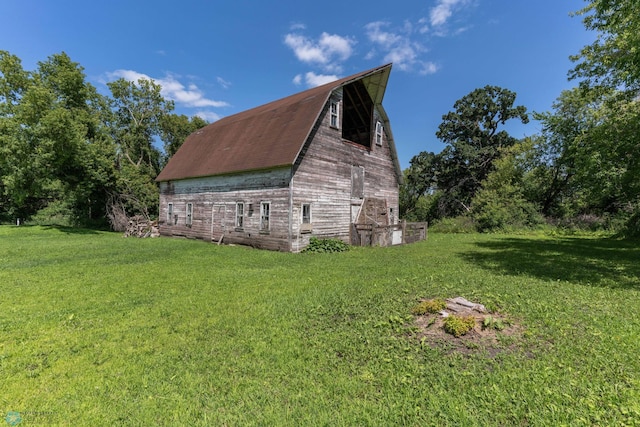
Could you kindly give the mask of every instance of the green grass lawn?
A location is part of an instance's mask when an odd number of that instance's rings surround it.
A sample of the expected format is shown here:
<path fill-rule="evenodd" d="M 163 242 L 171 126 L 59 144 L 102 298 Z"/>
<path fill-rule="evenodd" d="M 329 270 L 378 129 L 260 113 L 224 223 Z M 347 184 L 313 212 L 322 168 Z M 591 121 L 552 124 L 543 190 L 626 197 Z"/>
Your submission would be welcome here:
<path fill-rule="evenodd" d="M 393 248 L 356 248 L 343 254 L 298 254 L 278 253 L 178 239 L 125 239 L 118 234 L 70 229 L 0 226 L 0 410 L 7 423 L 21 419 L 20 425 L 292 425 L 412 425 L 463 426 L 640 425 L 640 244 L 632 242 L 590 237 L 548 237 L 540 235 L 431 235 L 428 241 Z M 521 335 L 499 337 L 504 351 L 488 352 L 481 348 L 462 353 L 446 345 L 432 346 L 418 338 L 410 310 L 420 298 L 463 296 L 506 315 L 521 327 Z"/>

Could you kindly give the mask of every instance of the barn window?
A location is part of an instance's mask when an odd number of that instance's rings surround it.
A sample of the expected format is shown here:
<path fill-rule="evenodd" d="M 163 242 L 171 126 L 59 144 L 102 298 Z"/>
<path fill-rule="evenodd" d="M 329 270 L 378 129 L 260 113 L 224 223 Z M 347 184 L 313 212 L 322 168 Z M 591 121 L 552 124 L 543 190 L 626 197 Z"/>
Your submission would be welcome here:
<path fill-rule="evenodd" d="M 236 227 L 238 228 L 242 228 L 243 226 L 244 212 L 244 203 L 240 202 L 239 201 L 236 205 Z"/>
<path fill-rule="evenodd" d="M 270 202 L 263 202 L 261 203 L 260 212 L 260 230 L 263 231 L 269 231 L 270 229 Z"/>
<path fill-rule="evenodd" d="M 383 126 L 381 122 L 377 120 L 376 125 L 376 143 L 379 147 L 380 146 L 382 145 L 383 133 Z"/>
<path fill-rule="evenodd" d="M 193 204 L 191 203 L 187 203 L 186 212 L 186 224 L 187 226 L 191 226 L 192 224 L 193 208 Z"/>
<path fill-rule="evenodd" d="M 167 221 L 166 221 L 168 225 L 172 225 L 173 221 L 173 203 L 168 203 L 167 212 Z"/>
<path fill-rule="evenodd" d="M 302 223 L 305 224 L 310 224 L 311 222 L 311 204 L 302 204 Z"/>
<path fill-rule="evenodd" d="M 330 104 L 330 126 L 334 128 L 339 128 L 339 106 L 338 102 L 334 101 L 333 100 Z"/>

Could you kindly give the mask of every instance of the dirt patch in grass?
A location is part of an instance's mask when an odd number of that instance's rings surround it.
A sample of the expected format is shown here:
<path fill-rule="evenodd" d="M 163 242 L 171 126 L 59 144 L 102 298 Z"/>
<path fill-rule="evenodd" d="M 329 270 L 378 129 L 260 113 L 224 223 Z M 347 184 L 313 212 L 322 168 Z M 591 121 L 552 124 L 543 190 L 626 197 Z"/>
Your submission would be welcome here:
<path fill-rule="evenodd" d="M 516 350 L 521 340 L 522 327 L 506 316 L 500 313 L 490 313 L 483 305 L 471 302 L 461 297 L 446 299 L 446 308 L 436 313 L 427 313 L 415 316 L 415 324 L 418 328 L 417 338 L 422 342 L 432 347 L 441 349 L 448 353 L 458 352 L 463 354 L 484 353 L 493 358 L 501 353 Z M 475 322 L 470 330 L 462 335 L 456 336 L 446 331 L 445 324 L 447 317 L 456 316 L 460 318 L 473 318 Z"/>

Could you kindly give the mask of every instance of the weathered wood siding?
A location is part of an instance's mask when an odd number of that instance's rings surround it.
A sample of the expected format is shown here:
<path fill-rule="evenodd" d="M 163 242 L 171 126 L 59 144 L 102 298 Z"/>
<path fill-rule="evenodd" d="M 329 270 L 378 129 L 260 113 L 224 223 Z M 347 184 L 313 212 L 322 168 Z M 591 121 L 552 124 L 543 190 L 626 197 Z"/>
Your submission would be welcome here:
<path fill-rule="evenodd" d="M 346 242 L 350 242 L 351 224 L 356 221 L 363 203 L 366 199 L 379 200 L 378 206 L 388 207 L 386 225 L 396 223 L 398 210 L 398 183 L 390 146 L 385 132 L 381 145 L 375 143 L 375 126 L 380 117 L 376 110 L 371 125 L 372 140 L 370 147 L 343 140 L 341 129 L 330 126 L 329 102 L 328 101 L 294 166 L 271 170 L 166 182 L 160 183 L 160 205 L 159 230 L 161 235 L 194 238 L 232 243 L 283 251 L 300 251 L 307 245 L 311 236 L 339 238 Z M 260 230 L 260 202 L 270 202 L 270 228 L 269 232 Z M 244 203 L 243 227 L 236 227 L 236 205 L 239 201 Z M 302 211 L 305 204 L 311 205 L 311 224 L 302 224 Z M 187 203 L 193 204 L 192 225 L 186 224 Z M 341 101 L 343 91 L 335 91 L 332 100 Z M 168 219 L 168 203 L 173 203 L 173 217 Z"/>
<path fill-rule="evenodd" d="M 351 224 L 356 218 L 364 199 L 373 198 L 385 200 L 393 215 L 389 222 L 394 224 L 397 220 L 398 204 L 398 183 L 389 145 L 385 134 L 381 145 L 377 145 L 373 139 L 370 148 L 343 140 L 341 129 L 330 127 L 329 103 L 327 103 L 294 168 L 292 199 L 292 251 L 302 250 L 308 243 L 311 236 L 340 238 L 346 242 L 350 241 Z M 352 171 L 354 166 L 364 169 L 364 189 L 362 197 L 352 197 Z M 310 234 L 307 227 L 301 227 L 302 204 L 311 204 L 312 221 Z M 372 135 L 375 139 L 375 123 L 379 117 L 376 111 L 372 125 Z M 336 92 L 332 100 L 341 101 L 342 92 Z"/>
<path fill-rule="evenodd" d="M 274 250 L 289 251 L 289 203 L 290 195 L 289 186 L 291 171 L 289 167 L 266 171 L 262 171 L 223 176 L 199 178 L 160 183 L 160 204 L 159 227 L 160 234 L 166 236 L 177 236 L 217 241 L 222 237 L 224 243 L 234 243 Z M 262 202 L 270 202 L 270 222 L 268 231 L 260 229 L 260 208 Z M 243 227 L 236 227 L 236 206 L 239 202 L 244 204 Z M 192 225 L 186 225 L 187 203 L 193 203 Z M 173 203 L 173 217 L 171 222 L 168 217 L 168 204 Z"/>

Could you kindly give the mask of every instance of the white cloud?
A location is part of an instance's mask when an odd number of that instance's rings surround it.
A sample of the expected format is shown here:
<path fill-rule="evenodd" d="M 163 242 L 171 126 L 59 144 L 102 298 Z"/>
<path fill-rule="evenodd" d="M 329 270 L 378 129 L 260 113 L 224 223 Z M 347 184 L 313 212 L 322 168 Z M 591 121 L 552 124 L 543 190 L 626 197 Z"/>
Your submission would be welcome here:
<path fill-rule="evenodd" d="M 221 116 L 214 112 L 208 111 L 199 111 L 195 113 L 195 116 L 197 116 L 209 122 L 214 122 L 220 119 L 222 117 Z"/>
<path fill-rule="evenodd" d="M 408 72 L 417 61 L 418 53 L 415 47 L 411 45 L 408 41 L 403 41 L 402 43 L 390 49 L 386 56 L 384 57 L 385 62 L 391 62 L 395 64 L 400 69 Z"/>
<path fill-rule="evenodd" d="M 153 80 L 148 76 L 144 74 L 131 70 L 122 70 L 115 70 L 117 71 L 107 73 L 107 79 L 112 80 L 123 78 L 128 81 L 136 82 L 141 79 Z"/>
<path fill-rule="evenodd" d="M 393 45 L 394 45 L 402 41 L 402 37 L 398 35 L 384 30 L 383 27 L 388 27 L 391 23 L 380 21 L 376 21 L 365 25 L 366 32 L 369 39 L 372 43 L 378 44 L 384 49 L 391 49 Z"/>
<path fill-rule="evenodd" d="M 229 105 L 227 102 L 214 100 L 206 98 L 201 90 L 195 84 L 191 83 L 187 87 L 177 80 L 175 76 L 168 74 L 163 78 L 153 78 L 145 74 L 130 70 L 124 70 L 116 70 L 107 74 L 107 78 L 111 80 L 122 78 L 132 82 L 136 82 L 141 79 L 150 80 L 161 86 L 161 94 L 165 97 L 187 107 L 225 107 Z"/>
<path fill-rule="evenodd" d="M 293 83 L 297 85 L 301 85 L 304 79 L 305 85 L 309 87 L 315 87 L 338 80 L 340 76 L 334 75 L 317 74 L 313 72 L 308 72 L 303 75 L 299 74 L 294 77 Z"/>
<path fill-rule="evenodd" d="M 339 72 L 341 69 L 341 63 L 352 57 L 355 41 L 351 38 L 323 32 L 318 40 L 313 40 L 303 35 L 296 33 L 290 33 L 285 36 L 284 43 L 291 48 L 298 59 L 307 64 L 319 66 L 326 71 L 331 72 Z"/>
<path fill-rule="evenodd" d="M 316 62 L 323 64 L 328 61 L 327 54 L 316 44 L 315 44 L 304 36 L 296 34 L 287 34 L 285 38 L 285 44 L 293 50 L 296 56 L 300 61 L 309 63 Z"/>
<path fill-rule="evenodd" d="M 428 20 L 424 17 L 419 20 L 418 21 L 418 32 L 421 34 L 425 34 L 429 31 Z"/>
<path fill-rule="evenodd" d="M 216 79 L 219 85 L 225 89 L 227 89 L 232 85 L 231 82 L 225 80 L 221 77 L 217 77 Z"/>
<path fill-rule="evenodd" d="M 412 71 L 418 68 L 422 74 L 425 69 L 437 70 L 437 68 L 427 66 L 432 63 L 423 62 L 420 55 L 428 50 L 420 43 L 413 40 L 414 32 L 422 33 L 424 26 L 424 21 L 420 20 L 416 26 L 407 21 L 401 28 L 390 30 L 391 24 L 383 21 L 371 22 L 365 26 L 366 32 L 368 39 L 377 47 L 367 53 L 366 58 L 371 59 L 377 55 L 377 50 L 380 50 L 384 56 L 384 62 L 393 62 L 395 66 L 404 71 Z"/>
<path fill-rule="evenodd" d="M 431 9 L 430 14 L 430 22 L 432 26 L 440 26 L 446 23 L 446 22 L 451 16 L 453 7 L 461 0 L 439 0 L 437 5 Z"/>
<path fill-rule="evenodd" d="M 436 73 L 439 69 L 437 65 L 435 63 L 431 62 L 424 62 L 420 65 L 422 65 L 422 69 L 420 70 L 420 74 L 425 75 L 432 74 Z"/>
<path fill-rule="evenodd" d="M 438 0 L 438 3 L 430 11 L 430 23 L 432 27 L 441 27 L 445 25 L 453 15 L 454 12 L 468 4 L 471 0 Z"/>

